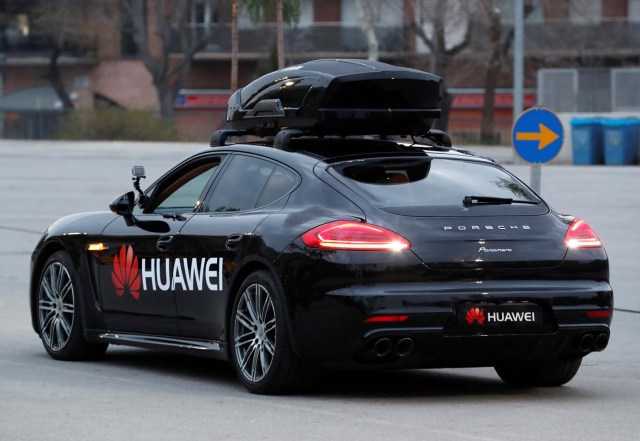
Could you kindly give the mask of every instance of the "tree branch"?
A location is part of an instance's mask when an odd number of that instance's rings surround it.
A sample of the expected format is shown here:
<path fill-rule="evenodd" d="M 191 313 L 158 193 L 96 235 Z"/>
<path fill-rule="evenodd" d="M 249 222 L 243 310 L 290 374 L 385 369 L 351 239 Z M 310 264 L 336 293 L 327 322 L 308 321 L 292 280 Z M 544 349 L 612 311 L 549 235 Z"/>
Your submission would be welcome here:
<path fill-rule="evenodd" d="M 444 52 L 448 55 L 453 56 L 459 53 L 467 47 L 468 47 L 471 42 L 472 36 L 475 25 L 475 21 L 470 15 L 468 18 L 467 26 L 463 40 L 459 43 L 448 49 Z"/>
<path fill-rule="evenodd" d="M 416 33 L 427 47 L 429 48 L 431 52 L 435 52 L 435 46 L 432 39 L 428 37 L 423 27 L 418 23 L 413 20 L 410 24 L 412 30 L 416 32 Z"/>

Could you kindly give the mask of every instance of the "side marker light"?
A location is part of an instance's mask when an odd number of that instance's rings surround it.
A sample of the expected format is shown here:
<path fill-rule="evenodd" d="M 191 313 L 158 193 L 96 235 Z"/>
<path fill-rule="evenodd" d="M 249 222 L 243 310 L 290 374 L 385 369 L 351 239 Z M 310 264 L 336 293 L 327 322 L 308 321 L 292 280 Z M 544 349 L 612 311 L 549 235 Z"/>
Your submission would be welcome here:
<path fill-rule="evenodd" d="M 381 316 L 373 316 L 366 319 L 365 318 L 365 322 L 369 323 L 386 322 L 400 322 L 405 321 L 407 320 L 409 316 L 407 315 L 385 315 Z"/>
<path fill-rule="evenodd" d="M 590 311 L 587 311 L 586 314 L 588 318 L 603 318 L 601 317 L 607 318 L 612 317 L 612 312 L 607 310 L 594 310 Z"/>
<path fill-rule="evenodd" d="M 92 243 L 87 246 L 87 250 L 89 251 L 96 252 L 103 251 L 109 249 L 109 247 L 103 243 Z"/>

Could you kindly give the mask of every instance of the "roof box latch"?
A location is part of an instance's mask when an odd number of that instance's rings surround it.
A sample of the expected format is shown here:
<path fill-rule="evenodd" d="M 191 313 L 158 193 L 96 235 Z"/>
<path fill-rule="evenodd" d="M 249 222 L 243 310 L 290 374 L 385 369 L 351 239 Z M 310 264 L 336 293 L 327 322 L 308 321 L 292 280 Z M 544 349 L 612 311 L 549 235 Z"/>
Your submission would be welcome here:
<path fill-rule="evenodd" d="M 254 107 L 248 111 L 245 117 L 251 118 L 252 117 L 284 117 L 285 113 L 282 105 L 280 99 L 265 99 L 256 103 Z"/>

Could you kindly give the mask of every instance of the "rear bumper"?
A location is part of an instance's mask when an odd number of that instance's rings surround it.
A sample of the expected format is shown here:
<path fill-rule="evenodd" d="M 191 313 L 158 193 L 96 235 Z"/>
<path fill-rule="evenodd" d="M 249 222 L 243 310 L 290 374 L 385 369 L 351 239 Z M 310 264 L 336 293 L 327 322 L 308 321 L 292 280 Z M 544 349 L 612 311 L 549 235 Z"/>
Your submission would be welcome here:
<path fill-rule="evenodd" d="M 329 290 L 312 298 L 305 297 L 307 292 L 288 292 L 289 299 L 304 298 L 304 302 L 294 301 L 291 312 L 292 340 L 297 354 L 311 362 L 342 361 L 403 367 L 492 366 L 503 362 L 547 360 L 576 358 L 607 346 L 611 316 L 587 314 L 588 311 L 611 312 L 613 307 L 613 291 L 608 283 L 588 280 L 554 281 L 536 280 L 499 280 L 493 281 L 433 282 L 427 283 L 386 283 L 352 286 Z M 545 317 L 543 326 L 521 329 L 517 326 L 485 328 L 465 326 L 458 317 L 458 304 L 500 304 L 524 302 L 539 305 Z M 405 322 L 367 323 L 366 318 L 378 315 L 409 315 Z M 376 342 L 389 338 L 391 350 L 382 357 L 378 352 L 386 352 L 387 341 L 383 351 L 377 351 Z M 411 345 L 410 351 L 398 350 L 398 345 L 404 338 L 402 350 Z"/>

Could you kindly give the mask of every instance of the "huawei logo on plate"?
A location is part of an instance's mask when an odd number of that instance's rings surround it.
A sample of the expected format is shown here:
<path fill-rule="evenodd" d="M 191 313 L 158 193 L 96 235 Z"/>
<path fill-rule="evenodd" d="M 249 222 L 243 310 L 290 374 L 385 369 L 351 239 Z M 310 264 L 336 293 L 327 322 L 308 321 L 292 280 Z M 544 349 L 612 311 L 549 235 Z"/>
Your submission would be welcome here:
<path fill-rule="evenodd" d="M 478 324 L 483 324 L 485 320 L 485 315 L 483 311 L 476 307 L 474 308 L 470 308 L 467 312 L 465 316 L 466 321 L 470 325 L 474 324 L 474 322 Z"/>
<path fill-rule="evenodd" d="M 137 256 L 135 256 L 133 249 L 130 245 L 123 245 L 118 253 L 114 258 L 113 265 L 112 280 L 115 287 L 117 296 L 122 297 L 125 293 L 129 293 L 134 299 L 139 300 L 141 282 L 139 270 L 139 264 Z"/>

